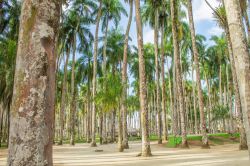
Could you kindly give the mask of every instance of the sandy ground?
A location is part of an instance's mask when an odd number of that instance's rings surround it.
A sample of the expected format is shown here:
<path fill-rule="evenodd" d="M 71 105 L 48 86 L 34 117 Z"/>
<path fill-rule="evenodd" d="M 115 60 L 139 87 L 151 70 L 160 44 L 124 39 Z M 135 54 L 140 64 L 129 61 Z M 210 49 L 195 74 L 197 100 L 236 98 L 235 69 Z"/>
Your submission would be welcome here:
<path fill-rule="evenodd" d="M 140 157 L 136 157 L 140 150 L 140 142 L 133 142 L 129 144 L 131 148 L 122 153 L 117 152 L 116 144 L 105 145 L 94 148 L 90 148 L 88 144 L 78 144 L 73 147 L 68 145 L 62 146 L 54 146 L 54 165 L 57 166 L 250 166 L 250 162 L 248 160 L 248 151 L 238 151 L 238 144 L 233 144 L 214 146 L 208 150 L 201 149 L 198 147 L 192 147 L 189 149 L 170 148 L 166 148 L 162 145 L 157 145 L 156 143 L 152 143 L 152 147 L 153 157 L 147 158 Z M 0 150 L 0 166 L 6 166 L 6 160 L 7 150 Z M 95 152 L 96 149 L 104 150 L 102 152 Z"/>

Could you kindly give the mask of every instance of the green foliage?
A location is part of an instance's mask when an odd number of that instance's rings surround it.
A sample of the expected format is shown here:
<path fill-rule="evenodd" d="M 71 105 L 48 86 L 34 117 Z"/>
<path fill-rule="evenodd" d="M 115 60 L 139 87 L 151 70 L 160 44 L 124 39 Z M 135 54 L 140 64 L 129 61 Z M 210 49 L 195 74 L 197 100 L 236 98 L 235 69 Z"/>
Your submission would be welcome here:
<path fill-rule="evenodd" d="M 102 77 L 103 78 L 99 78 L 99 82 L 101 86 L 104 82 L 106 84 L 105 89 L 100 90 L 98 91 L 94 100 L 98 107 L 102 109 L 100 110 L 107 112 L 115 109 L 118 108 L 122 90 L 121 78 L 120 77 L 118 74 L 114 74 L 108 73 L 106 78 Z"/>
<path fill-rule="evenodd" d="M 212 111 L 214 117 L 213 117 L 212 121 L 227 119 L 228 119 L 230 115 L 229 114 L 229 108 L 228 106 L 218 105 L 214 107 Z"/>

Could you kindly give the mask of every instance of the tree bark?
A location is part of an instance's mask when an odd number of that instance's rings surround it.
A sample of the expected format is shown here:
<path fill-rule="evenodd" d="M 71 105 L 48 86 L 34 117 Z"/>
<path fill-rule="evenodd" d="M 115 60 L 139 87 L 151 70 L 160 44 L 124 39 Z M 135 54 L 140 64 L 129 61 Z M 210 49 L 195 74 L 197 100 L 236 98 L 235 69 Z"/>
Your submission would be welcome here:
<path fill-rule="evenodd" d="M 55 76 L 56 56 L 55 47 L 58 25 L 59 27 L 60 9 L 60 1 L 51 0 L 37 1 L 25 0 L 22 4 L 22 13 L 20 19 L 20 25 L 19 40 L 16 63 L 13 98 L 11 107 L 10 140 L 8 163 L 7 165 L 15 166 L 28 165 L 46 165 L 53 166 L 52 155 L 53 129 L 55 94 Z"/>
<path fill-rule="evenodd" d="M 63 143 L 63 138 L 64 122 L 65 111 L 66 103 L 66 99 L 67 83 L 67 73 L 68 61 L 70 52 L 69 48 L 66 53 L 66 60 L 64 66 L 64 75 L 62 89 L 61 105 L 60 114 L 60 136 L 59 145 L 62 145 Z"/>
<path fill-rule="evenodd" d="M 97 147 L 95 138 L 96 130 L 96 106 L 94 98 L 95 98 L 96 92 L 96 84 L 97 68 L 97 64 L 98 46 L 98 41 L 99 25 L 102 12 L 102 0 L 100 0 L 99 3 L 99 8 L 97 18 L 95 34 L 94 45 L 94 51 L 93 60 L 94 58 L 93 67 L 93 78 L 92 85 L 93 83 L 92 92 L 92 96 L 93 100 L 92 105 L 92 138 L 91 147 Z"/>
<path fill-rule="evenodd" d="M 246 133 L 248 146 L 250 146 L 250 128 L 249 124 L 250 116 L 250 81 L 249 83 L 250 77 L 250 62 L 248 49 L 247 42 L 244 30 L 243 23 L 241 18 L 239 2 L 238 0 L 224 0 L 227 17 L 230 35 L 232 44 L 232 48 L 235 61 L 235 66 L 237 75 L 237 79 L 239 84 L 239 89 L 241 101 L 243 116 L 243 120 Z M 249 150 L 249 158 L 250 156 L 250 148 Z"/>
<path fill-rule="evenodd" d="M 195 28 L 193 18 L 192 0 L 187 0 L 188 12 L 190 28 L 191 35 L 192 41 L 193 54 L 194 58 L 196 75 L 196 79 L 198 90 L 199 107 L 200 113 L 201 130 L 202 136 L 202 148 L 209 148 L 208 139 L 206 129 L 206 122 L 204 110 L 204 101 L 202 89 L 201 82 L 200 74 L 199 59 L 199 55 L 198 50 L 196 44 L 196 39 Z"/>
<path fill-rule="evenodd" d="M 237 112 L 238 112 L 236 118 L 237 122 L 239 126 L 240 136 L 240 144 L 239 149 L 243 150 L 248 148 L 247 143 L 245 130 L 243 124 L 242 110 L 240 96 L 239 87 L 238 83 L 236 70 L 235 65 L 235 61 L 233 53 L 231 40 L 229 30 L 227 24 L 225 27 L 225 30 L 227 41 L 228 50 L 229 54 L 229 58 L 231 65 L 232 76 L 233 78 L 233 83 L 235 95 L 235 101 Z"/>
<path fill-rule="evenodd" d="M 125 149 L 129 149 L 128 138 L 128 134 L 127 117 L 127 106 L 126 102 L 127 96 L 127 60 L 128 48 L 129 34 L 130 31 L 133 14 L 133 0 L 129 0 L 130 7 L 130 11 L 128 23 L 126 32 L 125 36 L 124 49 L 123 58 L 122 75 L 122 94 L 121 109 L 122 113 L 123 131 L 122 129 L 123 135 L 123 148 Z"/>
<path fill-rule="evenodd" d="M 159 25 L 158 16 L 158 8 L 155 8 L 155 14 L 154 31 L 154 45 L 155 63 L 155 75 L 156 93 L 156 106 L 157 116 L 157 120 L 158 132 L 157 130 L 158 138 L 158 144 L 162 144 L 162 121 L 161 119 L 162 117 L 160 103 L 160 90 L 159 83 L 160 85 L 159 78 L 160 74 L 159 73 L 159 66 L 158 49 L 158 39 L 159 33 L 158 35 L 159 28 L 158 23 Z"/>
<path fill-rule="evenodd" d="M 164 47 L 164 24 L 163 22 L 161 29 L 161 70 L 162 86 L 162 117 L 163 115 L 162 119 L 163 125 L 162 124 L 163 130 L 163 140 L 166 141 L 167 141 L 168 137 L 168 121 L 166 105 L 166 96 L 165 92 L 166 94 L 165 72 L 165 64 Z"/>
<path fill-rule="evenodd" d="M 182 141 L 182 148 L 188 148 L 187 136 L 186 129 L 185 119 L 184 100 L 182 82 L 182 77 L 180 60 L 179 43 L 178 39 L 178 35 L 177 22 L 178 16 L 177 5 L 178 7 L 177 1 L 173 0 L 171 0 L 171 9 L 172 27 L 173 40 L 174 50 L 174 59 L 176 72 L 177 82 L 176 81 L 177 86 L 178 98 L 179 102 L 179 106 L 181 122 Z"/>
<path fill-rule="evenodd" d="M 74 145 L 75 143 L 75 111 L 76 107 L 75 102 L 76 99 L 75 94 L 76 96 L 75 89 L 75 66 L 76 44 L 77 44 L 76 41 L 76 34 L 74 34 L 73 49 L 72 63 L 71 80 L 71 95 L 70 112 L 70 145 Z"/>
<path fill-rule="evenodd" d="M 198 134 L 198 123 L 197 116 L 196 101 L 196 82 L 194 80 L 194 64 L 192 64 L 192 79 L 193 85 L 192 83 L 193 93 L 193 100 L 194 114 L 194 122 L 195 134 Z"/>
<path fill-rule="evenodd" d="M 135 5 L 137 34 L 138 47 L 139 65 L 139 77 L 140 97 L 140 103 L 141 119 L 142 139 L 142 149 L 141 156 L 146 157 L 148 157 L 152 155 L 151 152 L 149 134 L 148 114 L 147 101 L 147 91 L 146 87 L 147 87 L 146 79 L 145 64 L 143 46 L 143 41 L 142 26 L 140 10 L 140 0 L 135 0 Z"/>

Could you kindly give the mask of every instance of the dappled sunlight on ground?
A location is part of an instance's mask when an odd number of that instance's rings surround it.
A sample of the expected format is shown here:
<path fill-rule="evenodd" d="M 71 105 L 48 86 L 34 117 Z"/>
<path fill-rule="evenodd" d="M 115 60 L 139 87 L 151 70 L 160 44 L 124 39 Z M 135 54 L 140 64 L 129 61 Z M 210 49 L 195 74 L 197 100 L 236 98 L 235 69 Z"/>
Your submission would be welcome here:
<path fill-rule="evenodd" d="M 247 151 L 238 151 L 238 144 L 231 144 L 215 146 L 212 146 L 211 149 L 201 149 L 198 147 L 192 147 L 189 149 L 169 148 L 165 148 L 164 146 L 153 143 L 152 146 L 153 157 L 145 158 L 136 156 L 140 151 L 140 142 L 134 142 L 130 144 L 130 149 L 124 152 L 120 153 L 117 150 L 117 144 L 112 144 L 99 146 L 95 148 L 91 148 L 88 144 L 78 144 L 74 146 L 64 145 L 66 146 L 54 146 L 54 165 L 57 166 L 128 166 L 126 165 L 133 166 L 249 166 L 250 164 L 248 161 L 248 155 Z M 0 166 L 6 165 L 6 156 L 7 150 L 0 150 Z M 102 152 L 95 152 L 96 149 L 104 151 Z"/>

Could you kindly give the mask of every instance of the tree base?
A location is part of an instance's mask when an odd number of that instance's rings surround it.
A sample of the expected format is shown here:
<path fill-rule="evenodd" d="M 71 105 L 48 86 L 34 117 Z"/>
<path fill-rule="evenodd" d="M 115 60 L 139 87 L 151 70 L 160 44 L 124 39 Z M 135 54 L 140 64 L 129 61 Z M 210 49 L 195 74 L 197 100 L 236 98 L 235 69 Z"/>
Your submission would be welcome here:
<path fill-rule="evenodd" d="M 119 147 L 118 148 L 119 153 L 120 152 L 124 152 L 124 148 L 121 146 Z"/>
<path fill-rule="evenodd" d="M 210 147 L 208 143 L 204 144 L 200 147 L 203 149 L 210 149 Z"/>
<path fill-rule="evenodd" d="M 168 141 L 168 137 L 166 136 L 167 137 L 163 137 L 163 141 L 166 142 Z"/>
<path fill-rule="evenodd" d="M 57 145 L 63 145 L 63 141 L 61 140 L 60 140 Z"/>
<path fill-rule="evenodd" d="M 123 148 L 125 149 L 129 149 L 129 147 L 128 142 L 124 143 L 123 144 Z"/>
<path fill-rule="evenodd" d="M 189 146 L 187 141 L 183 143 L 182 143 L 180 147 L 183 149 L 189 149 Z"/>
<path fill-rule="evenodd" d="M 239 145 L 239 150 L 248 150 L 248 146 L 246 145 Z"/>
<path fill-rule="evenodd" d="M 96 142 L 92 142 L 90 146 L 91 147 L 97 147 L 97 146 Z"/>
<path fill-rule="evenodd" d="M 159 139 L 158 142 L 158 144 L 162 144 L 162 139 Z"/>
<path fill-rule="evenodd" d="M 70 143 L 71 146 L 74 146 L 75 144 L 74 140 L 71 140 Z"/>

